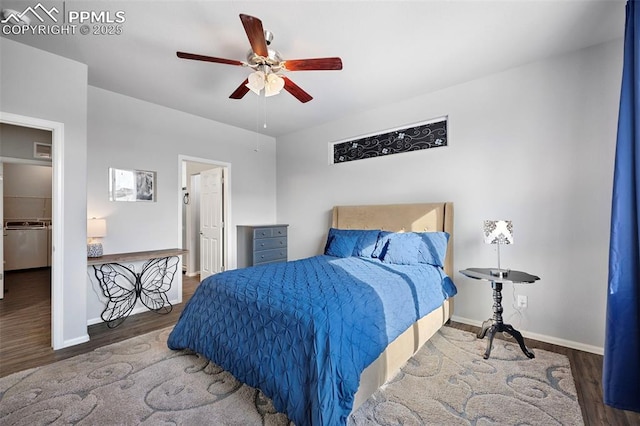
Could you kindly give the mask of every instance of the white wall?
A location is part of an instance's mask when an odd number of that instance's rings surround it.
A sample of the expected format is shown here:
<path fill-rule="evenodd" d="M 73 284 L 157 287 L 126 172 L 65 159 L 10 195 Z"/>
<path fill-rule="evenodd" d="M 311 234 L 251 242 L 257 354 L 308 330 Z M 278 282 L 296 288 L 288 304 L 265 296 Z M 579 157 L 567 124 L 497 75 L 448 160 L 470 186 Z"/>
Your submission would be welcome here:
<path fill-rule="evenodd" d="M 255 152 L 256 140 L 255 133 L 94 87 L 88 86 L 88 111 L 87 212 L 89 217 L 102 217 L 107 219 L 107 236 L 102 240 L 105 254 L 182 247 L 179 216 L 182 208 L 182 191 L 180 155 L 230 163 L 230 199 L 231 203 L 229 236 L 230 268 L 236 265 L 236 225 L 275 222 L 276 203 L 275 139 L 261 135 L 259 152 Z M 157 202 L 110 202 L 108 192 L 108 167 L 157 171 Z M 98 299 L 99 289 L 91 283 L 87 321 L 94 322 L 105 305 Z M 181 276 L 177 276 L 178 281 L 168 296 L 174 301 L 181 286 Z"/>
<path fill-rule="evenodd" d="M 41 165 L 18 163 L 4 163 L 3 189 L 4 205 L 2 219 L 7 220 L 15 219 L 32 220 L 40 220 L 51 219 L 52 213 L 52 165 Z"/>
<path fill-rule="evenodd" d="M 86 323 L 77 319 L 86 317 L 86 217 L 86 148 L 87 126 L 87 66 L 4 38 L 0 38 L 0 108 L 2 112 L 37 118 L 64 124 L 64 149 L 59 151 L 62 156 L 63 170 L 58 171 L 62 181 L 63 195 L 59 200 L 61 216 L 53 218 L 59 228 L 53 232 L 63 232 L 60 241 L 64 241 L 64 254 L 59 246 L 54 253 L 54 261 L 59 260 L 58 269 L 54 268 L 53 275 L 60 274 L 63 285 L 61 301 L 61 311 L 57 314 L 62 320 L 62 345 L 74 344 L 88 339 Z"/>
<path fill-rule="evenodd" d="M 52 181 L 51 166 L 46 166 L 29 164 L 7 163 L 4 167 L 4 197 L 33 197 L 44 198 L 51 197 Z M 43 218 L 42 214 L 30 217 L 38 217 Z"/>
<path fill-rule="evenodd" d="M 512 285 L 504 287 L 505 318 L 529 336 L 597 352 L 603 347 L 612 177 L 622 60 L 622 40 L 616 41 L 521 67 L 365 113 L 277 139 L 278 223 L 289 223 L 289 254 L 292 259 L 318 254 L 322 249 L 333 205 L 444 201 L 455 202 L 454 270 L 470 267 L 494 267 L 497 261 L 494 249 L 483 244 L 481 234 L 483 219 L 511 219 L 514 224 L 515 244 L 502 249 L 502 265 L 541 276 L 539 283 L 515 286 L 518 294 L 528 295 L 529 306 L 521 319 L 512 316 Z M 333 165 L 328 165 L 328 143 L 397 127 L 445 115 L 449 116 L 449 147 Z M 455 304 L 455 318 L 477 324 L 491 316 L 491 292 L 489 284 L 463 277 L 457 271 L 453 277 L 459 289 Z"/>
<path fill-rule="evenodd" d="M 51 145 L 52 141 L 51 131 L 17 126 L 6 124 L 0 124 L 0 156 L 3 157 L 17 158 L 29 160 L 46 161 L 50 163 L 51 159 L 34 158 L 34 142 L 38 142 Z"/>

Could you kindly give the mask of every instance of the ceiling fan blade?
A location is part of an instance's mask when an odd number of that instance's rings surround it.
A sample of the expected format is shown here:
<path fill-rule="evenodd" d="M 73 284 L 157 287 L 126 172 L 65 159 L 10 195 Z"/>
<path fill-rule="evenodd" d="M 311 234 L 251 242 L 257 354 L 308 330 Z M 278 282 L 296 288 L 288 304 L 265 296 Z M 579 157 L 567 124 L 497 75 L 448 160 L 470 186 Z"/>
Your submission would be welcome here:
<path fill-rule="evenodd" d="M 288 77 L 282 76 L 285 82 L 284 89 L 297 98 L 300 102 L 305 103 L 313 99 L 313 97 L 306 92 L 292 81 Z"/>
<path fill-rule="evenodd" d="M 327 58 L 300 59 L 294 60 L 286 60 L 284 66 L 286 70 L 293 71 L 327 70 L 342 70 L 342 62 L 340 57 L 329 57 Z"/>
<path fill-rule="evenodd" d="M 203 61 L 233 65 L 241 66 L 245 64 L 240 61 L 227 59 L 208 56 L 201 55 L 182 52 L 177 52 L 177 56 L 183 59 L 187 59 Z"/>
<path fill-rule="evenodd" d="M 261 20 L 252 16 L 244 14 L 240 14 L 240 18 L 242 22 L 253 52 L 259 56 L 268 57 L 268 50 L 265 38 L 263 26 Z"/>
<path fill-rule="evenodd" d="M 248 79 L 245 79 L 243 83 L 229 96 L 229 98 L 234 99 L 241 99 L 248 93 L 250 89 L 245 85 L 248 84 Z"/>

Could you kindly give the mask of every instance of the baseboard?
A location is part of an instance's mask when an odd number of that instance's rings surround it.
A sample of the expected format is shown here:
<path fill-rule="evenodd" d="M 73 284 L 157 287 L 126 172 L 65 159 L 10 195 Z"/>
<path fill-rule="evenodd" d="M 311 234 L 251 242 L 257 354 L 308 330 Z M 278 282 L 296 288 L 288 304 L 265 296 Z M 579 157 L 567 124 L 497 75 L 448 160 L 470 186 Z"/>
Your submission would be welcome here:
<path fill-rule="evenodd" d="M 90 338 L 88 334 L 72 339 L 63 341 L 63 343 L 62 347 L 57 349 L 61 349 L 72 346 L 87 342 L 91 339 Z"/>
<path fill-rule="evenodd" d="M 578 342 L 558 338 L 551 336 L 519 330 L 518 329 L 525 338 L 528 338 L 573 349 L 579 350 L 596 354 L 603 355 L 604 351 L 603 347 L 599 347 L 585 344 Z M 481 327 L 483 322 L 453 315 L 451 319 L 453 321 L 475 326 Z"/>

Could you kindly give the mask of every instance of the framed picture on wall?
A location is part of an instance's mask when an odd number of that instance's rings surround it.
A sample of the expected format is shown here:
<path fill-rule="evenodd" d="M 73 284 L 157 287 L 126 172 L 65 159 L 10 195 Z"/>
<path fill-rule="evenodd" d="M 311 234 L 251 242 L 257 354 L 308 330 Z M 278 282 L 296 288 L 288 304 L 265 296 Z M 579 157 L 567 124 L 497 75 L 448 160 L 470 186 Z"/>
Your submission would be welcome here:
<path fill-rule="evenodd" d="M 395 154 L 413 152 L 440 147 L 446 147 L 448 143 L 448 115 L 433 119 L 384 131 L 330 143 L 329 164 L 337 164 L 366 159 L 384 157 Z"/>
<path fill-rule="evenodd" d="M 109 168 L 109 197 L 110 201 L 146 202 L 156 202 L 156 172 L 152 171 Z"/>

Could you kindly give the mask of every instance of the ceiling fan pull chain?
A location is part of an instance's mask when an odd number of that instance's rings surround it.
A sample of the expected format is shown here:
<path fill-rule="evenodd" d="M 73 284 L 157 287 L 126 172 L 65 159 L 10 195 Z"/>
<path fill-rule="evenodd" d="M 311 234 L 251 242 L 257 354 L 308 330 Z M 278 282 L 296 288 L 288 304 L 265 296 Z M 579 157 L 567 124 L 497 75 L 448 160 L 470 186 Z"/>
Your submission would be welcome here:
<path fill-rule="evenodd" d="M 267 127 L 267 111 L 266 100 L 266 96 L 264 96 L 263 99 L 264 99 L 263 103 L 264 109 L 264 113 L 263 128 L 266 129 Z"/>
<path fill-rule="evenodd" d="M 256 145 L 254 150 L 255 152 L 259 152 L 259 141 L 260 135 L 259 131 L 260 103 L 260 96 L 258 96 L 256 100 L 256 128 L 255 132 L 256 136 Z"/>

